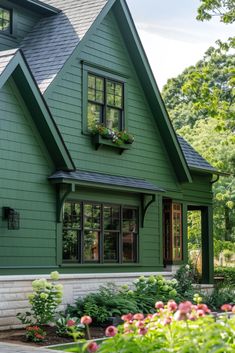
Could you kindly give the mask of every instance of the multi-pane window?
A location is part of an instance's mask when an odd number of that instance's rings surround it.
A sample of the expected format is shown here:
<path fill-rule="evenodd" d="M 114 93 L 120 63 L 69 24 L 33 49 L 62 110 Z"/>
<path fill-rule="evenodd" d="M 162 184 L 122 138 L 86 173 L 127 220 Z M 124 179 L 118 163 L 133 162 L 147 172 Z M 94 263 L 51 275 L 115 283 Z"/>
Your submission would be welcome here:
<path fill-rule="evenodd" d="M 110 79 L 98 76 L 92 74 L 88 74 L 88 106 L 87 113 L 88 125 L 88 129 L 92 129 L 93 126 L 97 124 L 102 124 L 108 128 L 122 130 L 124 126 L 123 127 L 124 99 L 124 90 L 123 83 Z"/>
<path fill-rule="evenodd" d="M 178 261 L 182 260 L 182 205 L 179 203 L 175 203 L 170 200 L 165 200 L 163 206 L 163 230 L 164 252 L 164 259 L 165 263 L 169 263 L 173 261 Z"/>
<path fill-rule="evenodd" d="M 0 7 L 0 33 L 3 32 L 9 34 L 11 34 L 12 30 L 12 20 L 11 11 L 2 7 Z"/>
<path fill-rule="evenodd" d="M 67 201 L 64 203 L 63 222 L 63 260 L 68 262 L 89 263 L 108 263 L 137 262 L 137 257 L 138 220 L 138 209 L 130 207 L 123 207 L 119 205 L 113 205 L 97 203 Z"/>

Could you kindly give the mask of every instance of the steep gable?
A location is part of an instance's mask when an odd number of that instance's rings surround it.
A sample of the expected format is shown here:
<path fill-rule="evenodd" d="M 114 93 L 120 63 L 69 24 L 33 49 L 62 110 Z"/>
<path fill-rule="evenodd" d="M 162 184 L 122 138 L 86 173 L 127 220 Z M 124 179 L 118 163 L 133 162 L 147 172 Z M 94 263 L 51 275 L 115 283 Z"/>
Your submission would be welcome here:
<path fill-rule="evenodd" d="M 41 19 L 30 34 L 21 42 L 21 47 L 34 76 L 42 92 L 44 92 L 63 66 L 72 53 L 75 48 L 82 39 L 97 17 L 107 2 L 107 0 L 85 0 L 48 0 L 44 3 L 57 7 L 62 11 L 59 14 Z"/>

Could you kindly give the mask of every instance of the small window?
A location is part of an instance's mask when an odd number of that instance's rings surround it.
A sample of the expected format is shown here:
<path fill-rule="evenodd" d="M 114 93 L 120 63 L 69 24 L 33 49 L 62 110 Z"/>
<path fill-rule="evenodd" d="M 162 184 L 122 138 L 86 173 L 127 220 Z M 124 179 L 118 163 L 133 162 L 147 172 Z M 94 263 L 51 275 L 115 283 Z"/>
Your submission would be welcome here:
<path fill-rule="evenodd" d="M 97 76 L 92 74 L 88 74 L 88 113 L 87 117 L 88 121 L 88 129 L 92 129 L 96 124 L 102 124 L 108 128 L 113 129 L 121 130 L 125 127 L 123 125 L 124 109 L 124 88 L 123 83 L 110 79 Z"/>
<path fill-rule="evenodd" d="M 11 10 L 0 7 L 0 32 L 1 32 L 9 34 L 13 33 L 12 32 L 12 19 Z"/>
<path fill-rule="evenodd" d="M 63 216 L 63 261 L 74 263 L 120 263 L 125 262 L 130 263 L 137 262 L 137 249 L 138 227 L 138 209 L 130 207 L 123 207 L 119 205 L 114 205 L 93 203 L 66 201 L 64 205 Z"/>

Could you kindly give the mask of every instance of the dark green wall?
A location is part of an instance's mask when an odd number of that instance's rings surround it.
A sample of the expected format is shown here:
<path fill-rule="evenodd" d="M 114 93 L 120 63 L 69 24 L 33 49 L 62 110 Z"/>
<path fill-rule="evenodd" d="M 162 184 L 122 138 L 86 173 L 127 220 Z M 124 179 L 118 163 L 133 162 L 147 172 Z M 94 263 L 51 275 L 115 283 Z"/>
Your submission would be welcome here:
<path fill-rule="evenodd" d="M 14 84 L 13 80 L 9 80 L 0 91 L 0 107 L 1 112 L 0 127 L 0 163 L 1 167 L 0 178 L 0 208 L 2 212 L 2 207 L 10 207 L 16 209 L 20 214 L 20 230 L 8 230 L 7 226 L 7 222 L 0 217 L 0 273 L 5 273 L 1 267 L 14 266 L 18 267 L 25 266 L 55 266 L 56 256 L 55 192 L 47 179 L 54 167 L 42 142 L 23 101 L 19 93 Z"/>
<path fill-rule="evenodd" d="M 11 3 L 10 1 L 5 0 L 1 0 L 1 5 L 5 7 L 13 10 L 13 33 L 10 35 L 0 33 L 0 50 L 6 50 L 19 47 L 19 44 L 26 35 L 31 31 L 34 26 L 42 16 L 39 15 L 33 12 Z"/>

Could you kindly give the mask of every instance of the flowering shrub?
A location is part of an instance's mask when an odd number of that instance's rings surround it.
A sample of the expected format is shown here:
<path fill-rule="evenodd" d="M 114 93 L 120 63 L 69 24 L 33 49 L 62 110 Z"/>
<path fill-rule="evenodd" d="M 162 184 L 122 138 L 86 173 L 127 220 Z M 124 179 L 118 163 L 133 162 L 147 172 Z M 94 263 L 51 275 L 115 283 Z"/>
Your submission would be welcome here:
<path fill-rule="evenodd" d="M 116 129 L 111 129 L 104 126 L 100 124 L 97 124 L 92 127 L 91 132 L 93 135 L 98 134 L 104 138 L 112 140 L 113 143 L 117 145 L 126 144 L 131 144 L 134 142 L 134 138 L 133 135 L 129 134 L 126 130 L 120 131 Z"/>
<path fill-rule="evenodd" d="M 50 274 L 51 278 L 54 282 L 49 282 L 43 278 L 36 280 L 32 282 L 33 293 L 28 296 L 31 307 L 31 312 L 22 313 L 18 313 L 17 316 L 23 324 L 32 324 L 43 325 L 47 324 L 53 320 L 56 310 L 58 306 L 62 301 L 63 293 L 63 286 L 60 284 L 56 284 L 56 282 L 59 278 L 59 274 L 56 270 Z"/>
<path fill-rule="evenodd" d="M 46 333 L 46 332 L 42 330 L 39 326 L 30 326 L 26 327 L 26 339 L 29 341 L 35 342 L 36 343 L 41 342 L 45 339 Z"/>
<path fill-rule="evenodd" d="M 122 316 L 124 323 L 118 330 L 114 327 L 110 327 L 106 329 L 106 334 L 111 338 L 105 341 L 98 347 L 97 345 L 93 346 L 89 343 L 93 350 L 88 350 L 88 352 L 107 353 L 128 353 L 132 352 L 139 353 L 151 353 L 155 352 L 164 353 L 170 352 L 175 353 L 222 353 L 235 351 L 235 316 L 230 319 L 226 316 L 221 316 L 216 322 L 213 316 L 209 315 L 210 311 L 206 305 L 202 303 L 200 297 L 196 295 L 197 304 L 193 305 L 190 301 L 183 302 L 178 305 L 175 301 L 171 300 L 165 305 L 161 302 L 156 303 L 156 313 L 144 316 L 139 314 L 131 315 L 131 314 Z M 235 306 L 224 305 L 221 309 L 226 311 L 231 310 L 235 313 Z"/>

